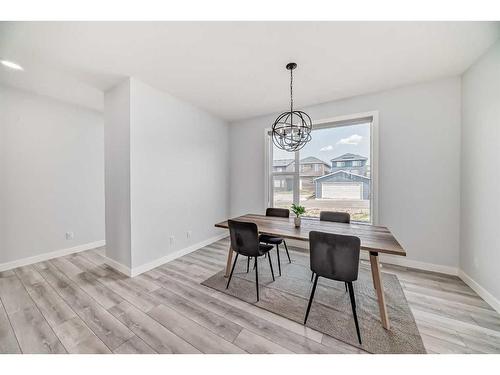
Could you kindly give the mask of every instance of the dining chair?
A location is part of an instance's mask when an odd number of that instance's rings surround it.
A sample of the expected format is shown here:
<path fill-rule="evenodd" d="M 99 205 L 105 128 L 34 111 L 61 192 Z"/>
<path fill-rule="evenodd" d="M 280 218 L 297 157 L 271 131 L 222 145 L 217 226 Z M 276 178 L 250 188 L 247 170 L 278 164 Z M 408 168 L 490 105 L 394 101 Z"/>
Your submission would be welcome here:
<path fill-rule="evenodd" d="M 349 224 L 350 222 L 350 214 L 345 212 L 325 211 L 321 211 L 320 214 L 320 221 L 325 221 L 341 223 L 345 223 Z M 313 280 L 314 276 L 314 272 L 312 272 L 311 279 L 311 283 Z M 348 287 L 346 282 L 345 285 L 346 292 L 348 291 Z"/>
<path fill-rule="evenodd" d="M 286 242 L 283 238 L 280 237 L 261 234 L 259 238 L 260 242 L 262 242 L 267 244 L 271 244 L 276 246 L 279 274 L 281 277 L 281 269 L 279 249 L 279 246 L 282 242 L 283 244 L 290 264 L 291 260 L 289 253 Z M 279 208 L 266 208 L 266 216 L 272 217 L 276 217 L 289 218 L 291 212 L 287 209 Z"/>
<path fill-rule="evenodd" d="M 310 268 L 315 274 L 314 282 L 308 304 L 304 321 L 304 325 L 306 324 L 311 307 L 319 277 L 323 277 L 328 279 L 345 282 L 348 286 L 351 305 L 357 334 L 359 343 L 362 344 L 356 309 L 356 304 L 353 286 L 352 282 L 357 280 L 358 275 L 360 248 L 360 239 L 354 236 L 342 235 L 313 231 L 309 232 L 310 250 Z"/>
<path fill-rule="evenodd" d="M 341 223 L 350 223 L 350 214 L 345 212 L 325 211 L 321 211 L 320 214 L 320 221 L 327 221 Z"/>
<path fill-rule="evenodd" d="M 257 225 L 255 223 L 247 222 L 243 222 L 232 220 L 228 220 L 228 224 L 230 235 L 231 249 L 236 252 L 236 256 L 231 271 L 226 287 L 228 290 L 239 254 L 244 256 L 255 258 L 254 268 L 255 268 L 257 300 L 259 302 L 258 266 L 258 257 L 266 255 L 268 259 L 273 281 L 275 280 L 271 259 L 269 251 L 273 249 L 273 245 L 263 244 L 259 242 L 259 238 Z"/>

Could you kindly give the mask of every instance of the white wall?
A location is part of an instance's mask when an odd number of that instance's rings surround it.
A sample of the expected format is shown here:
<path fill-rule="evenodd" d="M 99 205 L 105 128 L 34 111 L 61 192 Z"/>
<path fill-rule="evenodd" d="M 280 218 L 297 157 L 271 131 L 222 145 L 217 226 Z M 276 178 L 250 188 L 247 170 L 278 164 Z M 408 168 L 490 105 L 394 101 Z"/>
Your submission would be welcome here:
<path fill-rule="evenodd" d="M 97 241 L 104 241 L 104 211 L 103 124 L 102 117 L 99 113 L 0 85 L 0 265 L 18 260 Z M 74 240 L 65 240 L 65 232 L 74 231 Z"/>
<path fill-rule="evenodd" d="M 215 228 L 214 224 L 227 218 L 229 201 L 228 194 L 228 128 L 225 122 L 191 105 L 132 78 L 105 93 L 106 146 L 106 186 L 107 254 L 115 267 L 125 266 L 125 271 L 135 274 L 138 269 L 145 270 L 147 266 L 211 239 L 225 232 Z"/>
<path fill-rule="evenodd" d="M 105 165 L 105 187 L 106 255 L 111 259 L 131 269 L 131 242 L 130 191 L 130 80 L 126 80 L 105 93 L 104 100 L 105 109 L 104 113 Z"/>
<path fill-rule="evenodd" d="M 183 101 L 132 78 L 131 85 L 131 170 L 132 234 L 132 264 L 136 267 L 218 235 L 224 231 L 214 228 L 214 224 L 227 218 L 228 210 L 228 128 L 225 122 Z M 169 239 L 173 235 L 176 241 L 171 245 Z M 191 237 L 187 239 L 187 231 L 192 231 Z"/>
<path fill-rule="evenodd" d="M 500 42 L 498 42 L 463 75 L 462 84 L 462 126 L 461 225 L 460 262 L 461 268 L 465 273 L 499 301 L 500 297 L 500 232 L 499 228 L 500 216 L 500 114 Z"/>
<path fill-rule="evenodd" d="M 388 226 L 407 251 L 408 258 L 415 261 L 456 268 L 459 262 L 459 190 L 461 85 L 459 76 L 436 81 L 304 108 L 313 119 L 322 119 L 370 111 L 379 111 L 379 224 Z M 265 208 L 264 185 L 264 129 L 270 127 L 276 115 L 269 115 L 230 124 L 230 197 L 231 217 L 248 212 L 263 212 Z"/>

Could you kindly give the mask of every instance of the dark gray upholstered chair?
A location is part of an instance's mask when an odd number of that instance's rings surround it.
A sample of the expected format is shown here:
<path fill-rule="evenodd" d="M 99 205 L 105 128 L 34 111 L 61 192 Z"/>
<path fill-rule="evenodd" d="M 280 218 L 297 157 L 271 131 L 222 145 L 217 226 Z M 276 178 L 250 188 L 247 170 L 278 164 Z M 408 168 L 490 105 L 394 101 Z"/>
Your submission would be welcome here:
<path fill-rule="evenodd" d="M 343 212 L 325 211 L 321 211 L 320 214 L 320 220 L 322 221 L 326 221 L 342 223 L 350 223 L 350 214 L 348 213 Z"/>
<path fill-rule="evenodd" d="M 256 223 L 228 220 L 228 225 L 230 233 L 231 249 L 236 252 L 236 256 L 231 271 L 226 287 L 226 289 L 229 287 L 238 257 L 240 254 L 244 256 L 255 258 L 255 266 L 257 301 L 259 301 L 258 268 L 257 258 L 259 257 L 267 254 L 273 280 L 274 281 L 274 275 L 271 258 L 268 252 L 273 249 L 273 245 L 261 244 L 259 241 L 258 229 Z"/>
<path fill-rule="evenodd" d="M 321 211 L 320 214 L 320 221 L 328 221 L 332 222 L 345 223 L 349 224 L 350 222 L 350 214 L 348 213 L 343 212 L 325 211 Z M 314 276 L 314 272 L 312 272 L 311 279 L 311 283 L 313 280 Z M 345 284 L 345 285 L 346 289 L 346 293 L 348 289 L 347 284 Z"/>
<path fill-rule="evenodd" d="M 357 316 L 355 297 L 352 282 L 357 280 L 358 276 L 360 249 L 360 239 L 354 236 L 340 235 L 315 231 L 309 232 L 310 250 L 310 264 L 311 270 L 315 273 L 315 277 L 304 321 L 304 324 L 306 324 L 311 307 L 319 277 L 322 277 L 347 283 L 356 330 L 359 342 L 361 345 L 361 338 Z"/>
<path fill-rule="evenodd" d="M 262 234 L 259 238 L 260 242 L 268 244 L 275 245 L 276 247 L 278 263 L 279 273 L 281 277 L 281 270 L 279 248 L 279 244 L 283 243 L 285 248 L 287 257 L 288 257 L 289 263 L 291 263 L 291 259 L 288 250 L 286 242 L 283 238 L 279 237 Z M 288 218 L 291 212 L 287 209 L 279 208 L 266 208 L 266 216 L 275 217 L 279 217 Z"/>

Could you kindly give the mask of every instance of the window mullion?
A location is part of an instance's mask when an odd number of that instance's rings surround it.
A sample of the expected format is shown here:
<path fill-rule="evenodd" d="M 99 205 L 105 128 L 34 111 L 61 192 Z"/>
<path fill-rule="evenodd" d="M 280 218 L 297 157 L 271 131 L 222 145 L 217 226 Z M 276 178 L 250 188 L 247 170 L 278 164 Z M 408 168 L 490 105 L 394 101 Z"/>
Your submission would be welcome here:
<path fill-rule="evenodd" d="M 300 202 L 300 151 L 296 151 L 295 154 L 295 161 L 294 176 L 293 199 L 293 203 L 298 205 Z"/>

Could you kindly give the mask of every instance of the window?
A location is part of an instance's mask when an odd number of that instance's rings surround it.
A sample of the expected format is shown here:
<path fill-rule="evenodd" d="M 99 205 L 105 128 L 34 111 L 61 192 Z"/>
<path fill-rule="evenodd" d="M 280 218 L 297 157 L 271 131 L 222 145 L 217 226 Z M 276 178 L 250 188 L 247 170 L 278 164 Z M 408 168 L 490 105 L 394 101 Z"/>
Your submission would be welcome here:
<path fill-rule="evenodd" d="M 273 207 L 288 208 L 294 203 L 303 205 L 306 209 L 305 217 L 319 217 L 320 211 L 338 211 L 350 213 L 352 221 L 373 222 L 373 193 L 374 185 L 371 177 L 373 152 L 372 147 L 373 121 L 372 117 L 362 117 L 364 118 L 313 126 L 312 140 L 299 151 L 292 153 L 281 150 L 274 146 L 268 132 L 269 157 L 270 165 L 268 171 L 274 171 L 269 174 L 269 188 L 268 204 Z M 285 171 L 279 171 L 270 163 L 282 162 L 287 159 L 290 165 Z M 359 160 L 339 161 L 332 161 L 339 158 L 359 158 Z M 276 185 L 277 180 L 284 182 L 281 186 Z M 310 163 L 314 160 L 319 159 L 318 163 Z"/>

